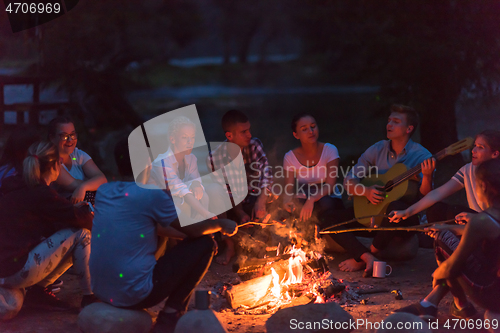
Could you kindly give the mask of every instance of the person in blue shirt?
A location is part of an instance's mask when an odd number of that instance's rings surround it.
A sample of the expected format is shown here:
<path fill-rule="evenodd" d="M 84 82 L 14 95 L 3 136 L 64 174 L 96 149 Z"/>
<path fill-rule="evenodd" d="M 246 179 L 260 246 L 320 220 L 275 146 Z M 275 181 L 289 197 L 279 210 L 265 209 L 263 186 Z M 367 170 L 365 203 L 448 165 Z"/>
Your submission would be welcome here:
<path fill-rule="evenodd" d="M 431 153 L 421 145 L 413 141 L 411 137 L 418 125 L 418 114 L 413 108 L 401 105 L 393 105 L 386 126 L 387 140 L 380 141 L 368 148 L 361 156 L 351 172 L 345 177 L 344 186 L 349 195 L 364 196 L 370 203 L 377 205 L 384 199 L 385 194 L 378 185 L 366 187 L 361 184 L 361 180 L 375 167 L 379 174 L 383 174 L 397 163 L 403 163 L 408 169 L 420 165 L 422 166 L 421 182 L 419 189 L 420 194 L 424 195 L 432 190 L 432 179 L 435 166 L 435 160 L 431 158 Z M 360 243 L 353 233 L 346 233 L 332 234 L 331 238 L 348 252 L 353 257 L 340 263 L 339 268 L 343 271 L 355 271 L 365 269 L 364 276 L 371 276 L 373 264 L 378 253 L 387 247 L 394 237 L 399 237 L 404 239 L 414 236 L 410 233 L 385 231 L 375 233 L 373 242 L 369 249 Z M 354 218 L 354 210 L 352 209 L 331 212 L 332 225 L 340 223 Z M 416 196 L 412 202 L 405 202 L 401 200 L 395 201 L 389 204 L 388 211 L 405 209 L 418 198 Z M 404 221 L 400 226 L 410 226 L 419 224 L 418 216 Z M 382 220 L 381 227 L 392 226 L 387 218 Z M 364 227 L 358 223 L 351 223 L 345 227 Z"/>
<path fill-rule="evenodd" d="M 93 222 L 91 252 L 89 263 L 93 292 L 100 300 L 114 306 L 132 309 L 142 309 L 157 305 L 168 297 L 163 310 L 159 313 L 154 332 L 172 332 L 179 317 L 186 311 L 192 293 L 203 277 L 211 263 L 216 247 L 212 234 L 218 232 L 228 235 L 234 235 L 238 229 L 236 223 L 228 219 L 206 220 L 181 228 L 173 200 L 169 191 L 157 189 L 148 189 L 138 186 L 134 181 L 127 140 L 123 140 L 116 145 L 115 156 L 122 180 L 101 185 L 97 191 L 95 205 L 95 214 Z M 155 254 L 159 235 L 183 240 L 156 261 Z"/>

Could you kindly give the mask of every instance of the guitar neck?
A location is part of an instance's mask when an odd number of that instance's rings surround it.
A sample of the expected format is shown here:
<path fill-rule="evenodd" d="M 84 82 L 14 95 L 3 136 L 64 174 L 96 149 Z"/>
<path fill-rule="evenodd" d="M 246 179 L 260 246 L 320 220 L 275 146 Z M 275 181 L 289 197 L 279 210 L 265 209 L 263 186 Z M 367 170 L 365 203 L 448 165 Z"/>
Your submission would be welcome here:
<path fill-rule="evenodd" d="M 411 178 L 417 174 L 421 173 L 421 164 L 418 165 L 408 170 L 402 174 L 392 180 L 392 182 L 388 182 L 388 185 L 386 185 L 386 190 L 395 186 Z M 432 156 L 432 158 L 434 158 L 438 161 L 442 159 L 447 156 L 446 153 L 446 149 L 443 149 L 443 150 Z"/>

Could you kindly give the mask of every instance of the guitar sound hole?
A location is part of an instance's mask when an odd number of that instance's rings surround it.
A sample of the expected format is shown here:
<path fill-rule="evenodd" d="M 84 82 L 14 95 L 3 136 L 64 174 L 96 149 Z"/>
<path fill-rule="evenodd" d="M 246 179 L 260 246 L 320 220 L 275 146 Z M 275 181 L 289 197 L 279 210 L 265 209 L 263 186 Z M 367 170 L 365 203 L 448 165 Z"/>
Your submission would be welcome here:
<path fill-rule="evenodd" d="M 390 181 L 385 185 L 384 189 L 387 193 L 388 192 L 392 191 L 394 182 L 392 180 Z"/>

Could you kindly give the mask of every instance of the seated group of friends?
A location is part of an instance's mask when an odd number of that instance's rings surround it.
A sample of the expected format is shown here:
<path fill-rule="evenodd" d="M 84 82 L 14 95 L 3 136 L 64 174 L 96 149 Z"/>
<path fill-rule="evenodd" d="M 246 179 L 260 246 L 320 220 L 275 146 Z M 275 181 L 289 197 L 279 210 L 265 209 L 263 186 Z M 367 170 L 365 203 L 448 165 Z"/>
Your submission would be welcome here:
<path fill-rule="evenodd" d="M 152 163 L 161 162 L 162 176 L 168 183 L 168 190 L 156 191 L 140 186 L 154 177 L 138 180 L 133 174 L 127 140 L 120 141 L 115 148 L 115 158 L 122 180 L 109 183 L 88 154 L 76 148 L 77 136 L 72 119 L 59 117 L 50 122 L 48 141 L 40 141 L 27 130 L 14 133 L 7 143 L 0 165 L 0 287 L 28 289 L 25 301 L 60 308 L 69 307 L 51 293 L 50 287 L 72 264 L 83 294 L 82 307 L 99 300 L 117 307 L 136 309 L 151 307 L 168 298 L 155 326 L 157 332 L 172 331 L 178 319 L 187 309 L 191 295 L 205 274 L 218 247 L 212 234 L 221 232 L 226 248 L 219 262 L 227 264 L 235 252 L 231 236 L 237 233 L 238 225 L 267 215 L 267 202 L 272 193 L 274 179 L 261 141 L 252 136 L 250 121 L 242 111 L 230 110 L 222 117 L 222 127 L 227 140 L 236 150 L 223 145 L 212 151 L 207 161 L 208 169 L 214 171 L 214 165 L 227 164 L 241 155 L 245 172 L 238 175 L 238 168 L 209 184 L 202 184 L 193 150 L 196 127 L 188 118 L 178 117 L 169 124 L 168 133 L 170 148 Z M 423 316 L 437 316 L 437 304 L 449 292 L 453 293 L 452 315 L 469 318 L 475 311 L 465 295 L 471 296 L 475 303 L 494 312 L 500 312 L 500 300 L 494 298 L 500 287 L 500 252 L 494 245 L 500 234 L 500 131 L 489 130 L 476 135 L 471 162 L 465 165 L 444 185 L 433 190 L 433 175 L 436 162 L 429 151 L 410 139 L 418 125 L 418 114 L 411 107 L 392 105 L 386 126 L 387 138 L 368 148 L 344 180 L 344 187 L 349 195 L 365 197 L 373 205 L 380 204 L 386 196 L 379 186 L 364 187 L 360 182 L 369 168 L 374 166 L 381 175 L 399 162 L 410 168 L 421 166 L 421 175 L 415 181 L 419 190 L 412 198 L 391 202 L 387 210 L 390 216 L 382 220 L 381 227 L 397 223 L 402 226 L 414 226 L 420 223 L 417 213 L 427 209 L 427 220 L 432 222 L 456 217 L 457 224 L 432 227 L 427 234 L 435 238 L 436 259 L 439 265 L 433 276 L 433 290 L 422 302 L 400 310 Z M 305 223 L 313 223 L 322 229 L 353 219 L 354 209 L 345 207 L 336 186 L 339 170 L 339 152 L 333 144 L 318 142 L 319 130 L 315 118 L 308 114 L 299 114 L 292 119 L 292 134 L 301 144 L 284 155 L 285 176 L 282 208 Z M 338 267 L 344 271 L 364 270 L 364 275 L 370 275 L 376 256 L 397 238 L 403 242 L 413 235 L 407 232 L 376 231 L 371 247 L 367 248 L 350 232 L 328 235 L 351 256 Z M 215 214 L 222 193 L 234 198 L 243 187 L 249 193 L 234 207 L 225 213 Z M 450 206 L 439 202 L 465 187 L 469 207 Z M 165 252 L 159 251 L 161 237 L 180 239 L 179 243 Z M 86 191 L 97 191 L 94 209 L 84 201 Z M 179 222 L 180 215 L 200 222 L 183 226 Z"/>

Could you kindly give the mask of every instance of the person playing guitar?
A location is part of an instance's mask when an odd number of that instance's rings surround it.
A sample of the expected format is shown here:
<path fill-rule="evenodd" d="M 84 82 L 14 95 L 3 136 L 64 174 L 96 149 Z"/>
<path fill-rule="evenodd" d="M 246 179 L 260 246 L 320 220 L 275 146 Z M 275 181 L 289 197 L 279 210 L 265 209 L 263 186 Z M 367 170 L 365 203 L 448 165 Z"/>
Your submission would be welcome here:
<path fill-rule="evenodd" d="M 366 187 L 360 181 L 375 169 L 378 174 L 384 174 L 396 164 L 402 162 L 408 169 L 421 165 L 422 170 L 419 191 L 419 195 L 425 195 L 432 190 L 432 179 L 435 166 L 435 160 L 429 151 L 419 144 L 414 142 L 410 138 L 418 126 L 418 114 L 413 108 L 401 105 L 392 105 L 386 128 L 388 140 L 383 140 L 368 148 L 361 156 L 351 172 L 345 178 L 344 185 L 349 195 L 364 197 L 373 205 L 378 205 L 384 200 L 386 195 L 381 186 L 375 185 Z M 339 263 L 339 268 L 343 271 L 356 271 L 365 269 L 364 276 L 371 276 L 373 263 L 378 252 L 386 248 L 394 237 L 409 238 L 413 234 L 406 232 L 395 232 L 381 231 L 374 234 L 374 240 L 369 250 L 359 242 L 353 233 L 347 233 L 331 234 L 332 239 L 346 250 L 352 258 Z M 354 208 L 330 213 L 332 226 L 354 218 Z M 420 197 L 416 194 L 409 199 L 392 201 L 389 205 L 387 211 L 406 209 Z M 413 226 L 419 224 L 418 217 L 413 217 L 401 222 L 399 226 Z M 389 220 L 385 218 L 381 221 L 380 227 L 389 226 Z M 363 226 L 355 222 L 347 226 L 354 228 Z"/>

